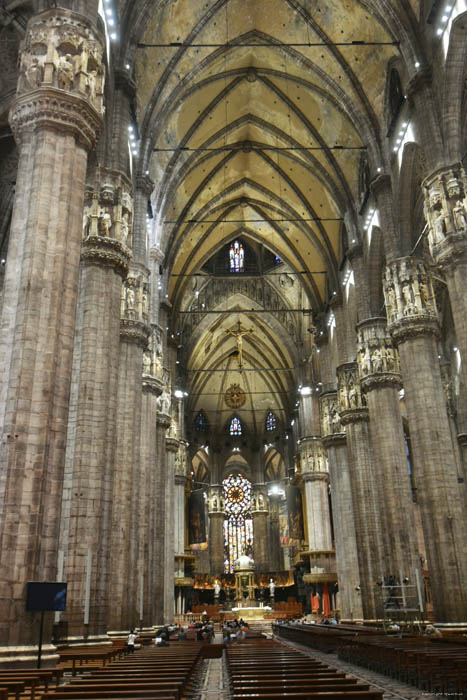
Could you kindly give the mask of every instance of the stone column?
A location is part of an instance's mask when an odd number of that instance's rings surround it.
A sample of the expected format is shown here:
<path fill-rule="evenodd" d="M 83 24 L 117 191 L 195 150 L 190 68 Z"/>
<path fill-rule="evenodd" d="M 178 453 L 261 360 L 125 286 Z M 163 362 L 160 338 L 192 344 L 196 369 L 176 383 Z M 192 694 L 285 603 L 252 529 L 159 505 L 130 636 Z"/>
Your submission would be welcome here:
<path fill-rule="evenodd" d="M 147 310 L 148 294 L 144 271 L 134 264 L 129 276 L 122 286 L 122 314 L 120 336 L 120 357 L 117 408 L 117 431 L 115 457 L 111 547 L 110 556 L 111 573 L 110 594 L 112 602 L 108 627 L 113 631 L 126 631 L 137 624 L 140 616 L 137 609 L 138 585 L 138 545 L 144 509 L 142 513 L 140 459 L 142 389 L 143 353 L 147 346 L 149 333 Z"/>
<path fill-rule="evenodd" d="M 357 590 L 360 584 L 359 564 L 358 560 L 354 511 L 345 431 L 340 421 L 336 392 L 328 392 L 320 396 L 321 412 L 321 425 L 322 441 L 327 453 L 333 515 L 340 610 L 342 619 L 363 619 L 361 591 Z"/>
<path fill-rule="evenodd" d="M 157 498 L 154 504 L 154 534 L 152 542 L 153 552 L 153 557 L 155 564 L 154 576 L 153 621 L 154 625 L 162 625 L 164 621 L 165 599 L 165 579 L 166 573 L 164 569 L 166 532 L 168 528 L 172 527 L 170 520 L 171 514 L 167 512 L 166 491 L 167 477 L 167 460 L 166 433 L 171 421 L 170 414 L 170 397 L 167 402 L 167 393 L 165 389 L 158 401 L 157 428 L 157 453 L 156 476 L 156 488 Z"/>
<path fill-rule="evenodd" d="M 180 444 L 178 440 L 172 437 L 168 436 L 166 442 L 167 455 L 166 490 L 165 500 L 167 517 L 170 521 L 166 529 L 165 538 L 164 565 L 164 622 L 168 624 L 173 623 L 174 609 L 174 589 L 175 583 L 174 570 L 175 538 L 173 517 L 175 513 L 175 463 Z"/>
<path fill-rule="evenodd" d="M 329 551 L 333 549 L 331 527 L 328 492 L 329 478 L 327 468 L 327 460 L 320 437 L 306 437 L 299 440 L 300 461 L 302 478 L 304 486 L 306 521 L 307 526 L 306 537 L 309 552 Z"/>
<path fill-rule="evenodd" d="M 266 572 L 270 570 L 270 565 L 268 555 L 268 499 L 264 487 L 255 486 L 252 501 L 252 505 L 251 509 L 253 524 L 253 545 L 254 557 L 256 571 L 260 572 Z"/>
<path fill-rule="evenodd" d="M 372 461 L 368 425 L 368 410 L 361 392 L 358 375 L 357 363 L 346 363 L 337 367 L 338 383 L 338 399 L 341 423 L 346 432 L 351 489 L 354 515 L 360 578 L 359 587 L 361 591 L 363 613 L 365 619 L 375 618 L 377 607 L 376 590 L 375 583 L 381 575 L 381 567 L 379 559 L 380 543 L 374 504 L 375 485 L 372 469 Z"/>
<path fill-rule="evenodd" d="M 410 429 L 418 498 L 426 544 L 428 565 L 431 576 L 431 587 L 436 620 L 448 622 L 467 618 L 467 520 L 456 472 L 455 459 L 450 434 L 437 351 L 438 324 L 431 280 L 422 261 L 411 257 L 395 259 L 385 268 L 384 291 L 390 331 L 399 352 Z"/>
<path fill-rule="evenodd" d="M 465 478 L 467 478 L 467 210 L 467 175 L 461 164 L 457 163 L 448 168 L 438 170 L 425 179 L 423 186 L 425 198 L 425 217 L 428 224 L 428 241 L 433 258 L 444 275 L 448 288 L 456 336 L 456 340 L 461 359 L 459 379 L 460 383 L 457 399 L 457 416 L 458 440 L 462 450 Z"/>
<path fill-rule="evenodd" d="M 139 555 L 140 569 L 140 576 L 143 576 L 143 596 L 142 607 L 143 627 L 151 626 L 154 620 L 153 613 L 153 604 L 157 579 L 160 568 L 160 561 L 154 555 L 153 541 L 160 536 L 155 523 L 159 498 L 157 473 L 158 469 L 157 432 L 157 399 L 162 394 L 163 388 L 161 380 L 155 376 L 156 370 L 155 355 L 151 350 L 154 345 L 151 336 L 150 349 L 143 354 L 142 400 L 141 421 L 141 450 L 140 454 L 141 472 L 145 480 L 145 484 L 142 491 L 144 503 L 143 535 L 140 540 L 140 551 Z"/>
<path fill-rule="evenodd" d="M 397 352 L 393 347 L 385 318 L 370 318 L 358 324 L 358 360 L 361 387 L 366 396 L 369 412 L 374 478 L 378 486 L 374 494 L 378 521 L 380 525 L 382 552 L 382 574 L 384 579 L 390 579 L 401 585 L 404 578 L 409 578 L 413 593 L 412 599 L 406 603 L 408 607 L 417 607 L 419 602 L 417 594 L 417 581 L 421 581 L 420 574 L 420 558 L 417 541 L 414 509 L 400 406 L 399 392 L 402 386 Z"/>
<path fill-rule="evenodd" d="M 282 559 L 283 549 L 280 542 L 279 504 L 280 496 L 272 494 L 269 497 L 269 524 L 268 528 L 269 538 L 269 571 L 278 571 L 282 570 Z"/>
<path fill-rule="evenodd" d="M 223 507 L 223 500 L 221 496 L 222 487 L 214 487 L 211 488 L 208 502 L 209 506 L 209 520 L 210 524 L 209 531 L 209 543 L 210 565 L 211 575 L 217 577 L 224 573 L 224 525 L 225 513 Z"/>
<path fill-rule="evenodd" d="M 76 337 L 73 358 L 73 376 L 68 427 L 60 548 L 65 554 L 64 577 L 68 584 L 66 613 L 64 617 L 68 624 L 68 636 L 85 637 L 89 641 L 107 633 L 109 594 L 108 550 L 110 539 L 116 414 L 120 319 L 120 304 L 122 280 L 127 275 L 131 253 L 127 245 L 128 235 L 124 242 L 119 235 L 118 219 L 121 206 L 113 195 L 109 204 L 110 182 L 104 179 L 105 187 L 87 193 L 84 214 L 84 232 Z M 131 184 L 117 175 L 116 191 L 127 193 L 129 202 Z M 104 231 L 102 227 L 104 210 L 109 217 L 109 225 Z"/>
<path fill-rule="evenodd" d="M 69 11 L 53 8 L 30 19 L 22 47 L 17 96 L 10 111 L 10 124 L 19 148 L 19 161 L 0 324 L 0 420 L 3 447 L 0 462 L 0 647 L 21 645 L 21 655 L 26 659 L 35 654 L 38 631 L 24 605 L 27 581 L 56 580 L 58 544 L 78 281 L 87 154 L 94 144 L 102 123 L 103 43 L 88 20 Z M 75 52 L 72 61 L 65 57 L 72 45 Z M 46 51 L 35 52 L 40 44 Z"/>

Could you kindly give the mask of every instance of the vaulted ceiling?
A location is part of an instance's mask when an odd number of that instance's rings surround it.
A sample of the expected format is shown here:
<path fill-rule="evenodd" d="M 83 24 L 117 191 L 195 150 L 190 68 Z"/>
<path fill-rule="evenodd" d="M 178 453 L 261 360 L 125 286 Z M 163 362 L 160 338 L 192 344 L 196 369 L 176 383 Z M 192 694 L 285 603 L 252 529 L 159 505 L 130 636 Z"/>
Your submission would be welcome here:
<path fill-rule="evenodd" d="M 365 159 L 375 174 L 375 163 L 384 163 L 383 134 L 386 83 L 390 59 L 411 51 L 419 12 L 418 2 L 362 2 L 341 0 L 208 0 L 169 0 L 145 5 L 144 19 L 133 3 L 121 9 L 131 26 L 124 60 L 132 60 L 137 88 L 137 107 L 143 164 L 155 182 L 153 241 L 164 252 L 168 297 L 172 306 L 171 330 L 178 333 L 180 380 L 190 395 L 191 417 L 202 407 L 212 426 L 220 430 L 236 412 L 250 432 L 261 435 L 267 410 L 273 410 L 285 428 L 295 404 L 298 382 L 308 379 L 313 342 L 311 314 L 322 314 L 339 283 L 343 227 L 358 236 L 359 172 Z M 255 273 L 212 275 L 208 270 L 210 260 L 237 238 L 246 242 L 257 260 L 263 260 L 266 250 L 281 259 L 274 271 L 257 265 Z M 225 392 L 234 383 L 246 392 L 245 406 L 234 412 L 225 402 Z M 226 332 L 240 322 L 242 328 L 254 331 L 243 336 L 243 367 L 240 373 L 236 338 Z"/>

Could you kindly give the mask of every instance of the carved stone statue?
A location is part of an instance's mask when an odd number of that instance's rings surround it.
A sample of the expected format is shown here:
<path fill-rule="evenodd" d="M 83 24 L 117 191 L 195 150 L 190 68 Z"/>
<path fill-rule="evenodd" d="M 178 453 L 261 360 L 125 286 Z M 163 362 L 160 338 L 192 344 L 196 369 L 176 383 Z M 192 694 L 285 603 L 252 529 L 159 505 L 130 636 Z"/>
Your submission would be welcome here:
<path fill-rule="evenodd" d="M 458 200 L 453 210 L 453 215 L 455 227 L 456 231 L 465 231 L 467 228 L 467 220 L 465 208 L 462 201 Z"/>
<path fill-rule="evenodd" d="M 151 375 L 151 356 L 149 352 L 145 351 L 143 355 L 143 373 L 147 375 Z"/>
<path fill-rule="evenodd" d="M 99 213 L 98 224 L 98 229 L 99 235 L 104 236 L 110 236 L 111 234 L 112 219 L 109 213 L 105 209 L 101 209 Z"/>
<path fill-rule="evenodd" d="M 67 54 L 64 56 L 60 56 L 57 62 L 55 63 L 57 75 L 57 83 L 59 88 L 66 90 L 70 90 L 73 88 L 75 71 L 71 54 Z"/>
<path fill-rule="evenodd" d="M 32 57 L 29 66 L 26 67 L 25 73 L 25 77 L 29 87 L 33 89 L 40 86 L 43 80 L 43 68 L 39 61 L 38 57 Z"/>
<path fill-rule="evenodd" d="M 274 582 L 272 578 L 270 578 L 270 581 L 268 586 L 271 599 L 272 598 L 273 598 L 275 594 L 275 589 L 276 587 Z"/>
<path fill-rule="evenodd" d="M 433 220 L 433 225 L 432 229 L 433 233 L 433 244 L 436 245 L 444 240 L 446 231 L 445 218 L 443 211 L 439 211 L 435 216 Z"/>

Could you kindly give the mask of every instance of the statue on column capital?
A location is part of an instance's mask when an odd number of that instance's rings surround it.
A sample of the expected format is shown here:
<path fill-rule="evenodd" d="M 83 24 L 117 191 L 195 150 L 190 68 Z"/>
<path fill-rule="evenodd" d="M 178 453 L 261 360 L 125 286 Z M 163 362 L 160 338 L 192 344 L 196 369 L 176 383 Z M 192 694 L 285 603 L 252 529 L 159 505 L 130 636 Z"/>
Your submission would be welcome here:
<path fill-rule="evenodd" d="M 467 247 L 466 241 L 467 227 L 467 174 L 462 165 L 458 163 L 446 168 L 441 168 L 426 178 L 423 183 L 425 219 L 428 227 L 428 241 L 431 253 L 435 261 L 442 264 L 450 262 L 452 257 L 459 255 L 459 246 L 465 255 Z"/>
<path fill-rule="evenodd" d="M 407 337 L 427 333 L 438 333 L 438 323 L 434 292 L 431 277 L 423 261 L 410 256 L 394 260 L 387 265 L 384 275 L 383 285 L 389 330 L 395 342 L 399 342 Z"/>
<path fill-rule="evenodd" d="M 323 446 L 321 438 L 307 438 L 300 440 L 299 451 L 301 472 L 303 478 L 308 474 L 328 474 L 328 468 L 327 455 Z"/>
<path fill-rule="evenodd" d="M 330 437 L 334 435 L 338 435 L 340 436 L 345 432 L 340 419 L 337 392 L 329 392 L 320 396 L 321 418 L 321 431 L 323 438 Z"/>
<path fill-rule="evenodd" d="M 367 319 L 358 325 L 358 347 L 357 358 L 362 389 L 366 391 L 385 385 L 390 384 L 401 387 L 401 379 L 398 353 L 392 342 L 385 318 Z"/>
<path fill-rule="evenodd" d="M 338 385 L 338 401 L 340 417 L 342 425 L 344 426 L 351 422 L 362 420 L 368 420 L 368 411 L 365 397 L 361 390 L 357 362 L 341 364 L 337 369 Z"/>
<path fill-rule="evenodd" d="M 59 8 L 54 8 L 33 16 L 29 21 L 26 34 L 21 45 L 17 94 L 10 113 L 10 124 L 16 136 L 21 137 L 22 131 L 44 123 L 48 128 L 72 131 L 88 151 L 94 144 L 101 126 L 104 113 L 104 93 L 105 69 L 103 60 L 104 40 L 97 32 L 93 25 L 84 17 Z"/>

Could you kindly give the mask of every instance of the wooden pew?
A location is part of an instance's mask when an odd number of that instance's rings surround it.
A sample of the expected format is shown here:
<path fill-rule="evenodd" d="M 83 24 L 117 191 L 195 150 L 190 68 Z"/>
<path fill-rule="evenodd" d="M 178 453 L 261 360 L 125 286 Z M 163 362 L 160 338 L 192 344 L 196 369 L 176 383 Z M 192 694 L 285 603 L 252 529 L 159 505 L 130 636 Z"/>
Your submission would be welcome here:
<path fill-rule="evenodd" d="M 311 658 L 300 651 L 285 647 L 278 642 L 266 643 L 259 641 L 246 646 L 232 647 L 227 650 L 228 666 L 231 682 L 232 700 L 312 700 L 326 697 L 335 699 L 354 698 L 373 700 L 381 700 L 383 696 L 382 691 L 372 690 L 368 684 L 361 683 L 355 678 L 349 677 L 321 662 Z"/>

